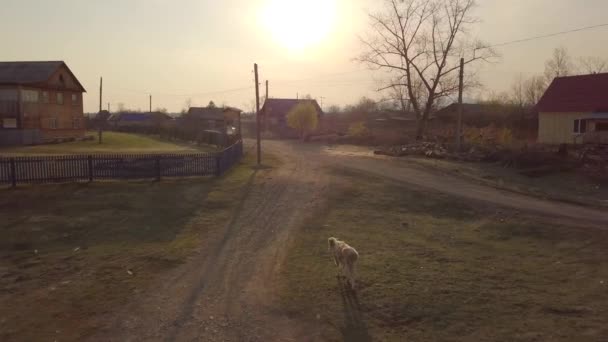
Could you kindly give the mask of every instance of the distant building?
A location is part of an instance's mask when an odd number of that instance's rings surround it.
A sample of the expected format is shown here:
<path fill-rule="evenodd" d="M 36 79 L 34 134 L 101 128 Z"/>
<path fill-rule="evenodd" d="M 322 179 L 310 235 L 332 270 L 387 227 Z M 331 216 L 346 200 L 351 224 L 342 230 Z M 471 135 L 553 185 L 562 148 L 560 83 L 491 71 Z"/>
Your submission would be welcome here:
<path fill-rule="evenodd" d="M 127 112 L 122 113 L 117 113 L 111 114 L 107 120 L 110 126 L 114 127 L 137 126 L 144 126 L 151 127 L 158 126 L 173 119 L 167 114 L 160 112 L 143 113 Z"/>
<path fill-rule="evenodd" d="M 0 62 L 0 144 L 11 145 L 38 143 L 58 139 L 83 137 L 86 129 L 83 111 L 83 94 L 86 90 L 63 61 L 47 61 L 45 62 Z"/>
<path fill-rule="evenodd" d="M 282 137 L 293 137 L 295 138 L 299 136 L 297 131 L 289 127 L 287 123 L 287 114 L 296 106 L 303 103 L 312 103 L 318 114 L 320 122 L 324 113 L 316 100 L 308 99 L 276 99 L 270 98 L 265 101 L 261 110 L 263 121 L 263 127 L 265 130 L 270 131 Z"/>
<path fill-rule="evenodd" d="M 217 107 L 191 107 L 188 112 L 182 116 L 182 120 L 188 124 L 204 130 L 215 131 L 231 135 L 240 134 L 241 130 L 241 110 L 233 107 L 215 108 Z"/>
<path fill-rule="evenodd" d="M 539 127 L 538 142 L 548 144 L 575 144 L 587 142 L 599 142 L 608 143 L 608 73 L 577 76 L 555 78 L 537 105 L 539 113 Z"/>

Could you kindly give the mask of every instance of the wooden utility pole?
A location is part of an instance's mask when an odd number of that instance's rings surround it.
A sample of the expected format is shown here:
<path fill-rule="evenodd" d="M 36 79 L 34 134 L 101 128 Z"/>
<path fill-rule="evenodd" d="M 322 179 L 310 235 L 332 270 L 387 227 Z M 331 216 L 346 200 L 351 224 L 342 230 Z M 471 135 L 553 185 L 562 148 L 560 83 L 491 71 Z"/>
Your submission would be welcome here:
<path fill-rule="evenodd" d="M 100 79 L 99 100 L 99 104 L 98 123 L 98 143 L 102 145 L 103 139 L 103 127 L 102 127 L 104 123 L 101 117 L 102 108 L 103 94 L 103 79 L 101 76 Z"/>
<path fill-rule="evenodd" d="M 268 113 L 265 111 L 263 114 L 263 126 L 265 131 L 268 131 L 268 123 L 269 119 L 268 117 Z M 266 80 L 266 85 L 265 104 L 269 97 L 269 82 L 270 81 Z M 267 106 L 266 108 L 268 108 Z"/>
<path fill-rule="evenodd" d="M 321 96 L 320 99 L 321 104 L 320 102 L 320 105 L 322 111 L 323 109 L 323 104 L 325 97 Z"/>
<path fill-rule="evenodd" d="M 107 105 L 107 110 L 109 114 L 110 111 L 110 102 L 108 102 Z"/>
<path fill-rule="evenodd" d="M 257 62 L 254 65 L 255 80 L 256 110 L 256 118 L 257 152 L 257 164 L 261 166 L 261 144 L 260 121 L 260 113 L 259 92 L 258 69 Z"/>
<path fill-rule="evenodd" d="M 152 96 L 150 93 L 149 98 L 149 111 L 151 114 L 152 110 Z"/>
<path fill-rule="evenodd" d="M 100 81 L 99 98 L 99 112 L 103 111 L 102 110 L 102 103 L 103 85 L 103 79 L 104 78 L 100 77 Z"/>
<path fill-rule="evenodd" d="M 457 141 L 456 142 L 457 150 L 461 152 L 462 146 L 462 133 L 463 99 L 464 74 L 464 58 L 461 58 L 460 63 L 459 85 L 458 108 L 458 115 L 457 128 L 456 137 Z"/>

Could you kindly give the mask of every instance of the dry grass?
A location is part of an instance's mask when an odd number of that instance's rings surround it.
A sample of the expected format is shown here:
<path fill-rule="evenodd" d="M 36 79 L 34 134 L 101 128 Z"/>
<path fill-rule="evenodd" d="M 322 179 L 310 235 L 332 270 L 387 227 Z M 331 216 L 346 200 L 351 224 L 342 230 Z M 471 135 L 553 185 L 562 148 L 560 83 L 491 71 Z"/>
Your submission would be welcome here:
<path fill-rule="evenodd" d="M 6 148 L 0 148 L 0 155 L 43 155 L 66 154 L 114 153 L 153 153 L 200 152 L 215 151 L 214 147 L 205 145 L 203 146 L 196 146 L 163 141 L 154 137 L 141 135 L 113 132 L 104 132 L 103 137 L 103 143 L 99 144 L 97 140 L 89 141 L 71 142 L 56 144 Z"/>
<path fill-rule="evenodd" d="M 175 181 L 74 184 L 28 187 L 0 191 L 0 290 L 0 341 L 79 341 L 93 333 L 104 323 L 102 319 L 115 312 L 133 296 L 147 289 L 148 284 L 160 274 L 180 264 L 200 246 L 207 236 L 223 229 L 242 194 L 243 187 L 252 174 L 251 162 L 248 157 L 245 162 L 220 179 L 192 179 Z"/>
<path fill-rule="evenodd" d="M 597 207 L 608 207 L 608 184 L 601 184 L 576 171 L 561 172 L 539 177 L 530 177 L 519 174 L 516 170 L 486 163 L 470 163 L 414 157 L 408 157 L 403 159 L 409 163 L 468 178 L 477 182 L 495 187 L 540 197 Z"/>
<path fill-rule="evenodd" d="M 499 211 L 434 193 L 420 192 L 395 183 L 357 173 L 336 171 L 331 200 L 325 212 L 307 225 L 293 239 L 293 248 L 287 258 L 290 266 L 282 270 L 281 297 L 285 310 L 292 316 L 318 323 L 324 340 L 367 341 L 540 341 L 603 340 L 608 334 L 608 232 L 572 229 L 505 210 Z M 329 236 L 336 236 L 354 246 L 360 252 L 359 273 L 360 289 L 356 298 L 344 291 L 336 278 L 336 270 L 327 251 L 326 241 Z"/>

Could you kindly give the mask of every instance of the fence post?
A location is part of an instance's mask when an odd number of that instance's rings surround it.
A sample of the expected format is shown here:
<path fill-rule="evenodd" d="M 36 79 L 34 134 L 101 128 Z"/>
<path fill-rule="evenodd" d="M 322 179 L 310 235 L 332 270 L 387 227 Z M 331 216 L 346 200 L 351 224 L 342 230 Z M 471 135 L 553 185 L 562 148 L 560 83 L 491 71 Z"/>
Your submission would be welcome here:
<path fill-rule="evenodd" d="M 160 156 L 156 156 L 155 162 L 156 172 L 156 180 L 159 181 L 161 180 L 161 164 L 160 166 L 161 159 L 160 161 L 161 157 Z"/>
<path fill-rule="evenodd" d="M 16 163 L 15 158 L 10 158 L 10 164 L 11 180 L 13 189 L 15 187 L 16 187 L 17 182 L 16 173 Z"/>
<path fill-rule="evenodd" d="M 89 155 L 88 158 L 88 164 L 89 178 L 89 182 L 92 182 L 93 180 L 93 160 L 92 155 Z"/>
<path fill-rule="evenodd" d="M 221 159 L 223 152 L 221 152 L 215 155 L 217 156 L 215 157 L 216 161 L 216 176 L 220 176 L 222 175 L 221 164 Z"/>

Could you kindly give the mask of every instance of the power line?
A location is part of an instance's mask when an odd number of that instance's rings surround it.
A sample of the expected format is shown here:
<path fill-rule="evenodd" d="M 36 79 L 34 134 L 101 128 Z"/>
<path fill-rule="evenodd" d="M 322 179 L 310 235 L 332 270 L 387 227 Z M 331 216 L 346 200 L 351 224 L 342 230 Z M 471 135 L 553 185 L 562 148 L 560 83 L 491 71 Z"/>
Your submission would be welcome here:
<path fill-rule="evenodd" d="M 474 50 L 479 50 L 509 45 L 521 43 L 535 40 L 548 38 L 566 34 L 572 33 L 589 30 L 604 27 L 608 27 L 608 23 L 603 23 L 605 24 L 601 24 L 583 27 L 580 28 L 563 31 L 542 35 L 536 36 L 504 42 L 476 49 Z"/>

